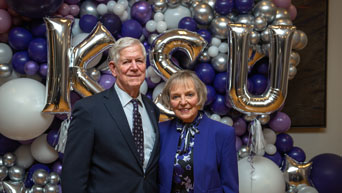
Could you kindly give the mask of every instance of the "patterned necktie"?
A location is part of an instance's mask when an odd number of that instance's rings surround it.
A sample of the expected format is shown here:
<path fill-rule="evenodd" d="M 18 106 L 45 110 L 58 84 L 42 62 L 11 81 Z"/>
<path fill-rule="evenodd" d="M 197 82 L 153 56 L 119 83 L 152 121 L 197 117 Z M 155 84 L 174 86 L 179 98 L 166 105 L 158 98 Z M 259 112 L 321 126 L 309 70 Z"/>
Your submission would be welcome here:
<path fill-rule="evenodd" d="M 137 149 L 142 166 L 144 162 L 144 135 L 142 125 L 142 119 L 138 109 L 139 103 L 140 103 L 138 99 L 132 99 L 133 107 L 133 135 L 134 139 Z"/>

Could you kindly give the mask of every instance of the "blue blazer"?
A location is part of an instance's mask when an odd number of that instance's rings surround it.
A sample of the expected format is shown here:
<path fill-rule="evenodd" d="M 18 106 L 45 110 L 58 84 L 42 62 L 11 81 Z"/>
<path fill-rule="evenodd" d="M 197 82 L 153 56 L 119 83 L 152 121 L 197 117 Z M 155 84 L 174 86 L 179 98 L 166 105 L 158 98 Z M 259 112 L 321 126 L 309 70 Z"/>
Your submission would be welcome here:
<path fill-rule="evenodd" d="M 238 193 L 238 177 L 237 156 L 235 146 L 235 132 L 234 128 L 213 120 L 204 115 L 198 127 L 200 132 L 195 135 L 195 142 L 193 151 L 194 183 L 194 193 L 223 193 Z M 180 133 L 176 129 L 176 119 L 164 122 L 159 124 L 160 130 L 160 143 L 161 147 L 159 165 L 159 181 L 160 193 L 170 193 L 172 188 L 173 168 Z"/>

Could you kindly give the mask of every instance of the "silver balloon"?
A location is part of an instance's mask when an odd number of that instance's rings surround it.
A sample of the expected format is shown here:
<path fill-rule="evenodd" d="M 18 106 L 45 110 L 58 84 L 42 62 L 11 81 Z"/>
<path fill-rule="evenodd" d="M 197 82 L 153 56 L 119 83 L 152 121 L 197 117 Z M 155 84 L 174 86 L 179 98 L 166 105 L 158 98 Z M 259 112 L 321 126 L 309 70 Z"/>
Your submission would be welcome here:
<path fill-rule="evenodd" d="M 294 51 L 292 51 L 290 55 L 290 65 L 293 66 L 297 67 L 300 62 L 300 56 L 298 52 Z"/>
<path fill-rule="evenodd" d="M 255 17 L 262 16 L 266 19 L 268 23 L 272 22 L 274 20 L 276 13 L 276 7 L 273 2 L 265 0 L 259 2 L 254 6 L 253 11 L 253 13 Z"/>
<path fill-rule="evenodd" d="M 3 158 L 3 162 L 5 166 L 10 167 L 14 166 L 16 162 L 16 156 L 14 154 L 10 153 L 6 153 L 5 155 L 4 153 L 2 160 Z"/>
<path fill-rule="evenodd" d="M 0 64 L 0 78 L 6 78 L 11 76 L 12 72 L 12 66 L 9 64 L 4 63 Z"/>
<path fill-rule="evenodd" d="M 35 171 L 32 176 L 32 180 L 36 185 L 43 186 L 48 182 L 48 175 L 49 175 L 47 171 L 43 169 L 39 169 Z"/>
<path fill-rule="evenodd" d="M 173 8 L 174 8 L 180 5 L 180 0 L 167 0 L 167 3 L 168 7 Z"/>
<path fill-rule="evenodd" d="M 209 5 L 214 9 L 214 8 L 216 1 L 217 0 L 202 0 L 203 3 L 207 3 Z"/>
<path fill-rule="evenodd" d="M 33 185 L 30 191 L 30 193 L 44 193 L 44 187 L 42 186 L 37 185 Z"/>
<path fill-rule="evenodd" d="M 255 44 L 255 45 L 259 43 L 260 39 L 260 33 L 255 31 L 252 31 L 251 34 L 250 38 L 250 42 L 251 44 Z"/>
<path fill-rule="evenodd" d="M 249 156 L 250 152 L 250 148 L 248 146 L 244 145 L 242 146 L 241 147 L 238 151 L 238 155 L 239 159 L 245 158 L 245 157 Z"/>
<path fill-rule="evenodd" d="M 227 17 L 219 16 L 212 20 L 211 24 L 210 25 L 210 29 L 214 36 L 219 38 L 222 39 L 227 39 L 228 35 L 229 28 L 228 30 L 227 26 L 232 23 Z"/>
<path fill-rule="evenodd" d="M 261 35 L 261 41 L 262 39 L 263 43 L 269 43 L 270 42 L 271 34 L 269 33 L 271 33 L 269 28 L 266 28 L 265 30 L 261 32 L 260 37 Z"/>
<path fill-rule="evenodd" d="M 8 168 L 5 166 L 0 166 L 0 181 L 3 181 L 8 175 Z"/>
<path fill-rule="evenodd" d="M 272 24 L 273 25 L 293 25 L 293 23 L 291 19 L 277 19 L 273 21 Z"/>
<path fill-rule="evenodd" d="M 243 117 L 245 121 L 250 122 L 256 119 L 258 117 L 256 115 L 250 114 L 245 114 Z"/>
<path fill-rule="evenodd" d="M 277 8 L 276 13 L 275 19 L 290 19 L 290 15 L 289 13 L 286 9 L 282 8 Z"/>
<path fill-rule="evenodd" d="M 11 167 L 10 168 L 8 174 L 8 175 L 10 179 L 10 180 L 15 181 L 22 181 L 24 178 L 25 174 L 25 170 L 22 168 L 17 166 L 13 166 Z"/>
<path fill-rule="evenodd" d="M 90 68 L 92 69 L 88 69 L 87 71 L 89 75 L 93 80 L 98 81 L 100 80 L 101 75 L 100 71 L 94 68 Z"/>
<path fill-rule="evenodd" d="M 152 34 L 151 35 L 150 34 L 148 38 L 148 42 L 151 46 L 152 45 L 154 41 L 158 36 L 158 34 Z"/>
<path fill-rule="evenodd" d="M 307 36 L 304 32 L 300 30 L 296 30 L 296 35 L 299 36 L 295 38 L 297 38 L 297 41 L 293 43 L 293 47 L 292 48 L 296 50 L 301 50 L 305 48 L 308 42 L 308 40 Z"/>
<path fill-rule="evenodd" d="M 193 0 L 181 0 L 181 4 L 186 7 L 191 7 L 193 2 Z"/>
<path fill-rule="evenodd" d="M 199 61 L 204 63 L 205 62 L 209 62 L 211 58 L 208 53 L 208 51 L 206 48 L 201 54 L 198 60 L 199 60 Z"/>
<path fill-rule="evenodd" d="M 192 12 L 194 20 L 199 24 L 204 25 L 208 25 L 213 20 L 214 16 L 214 12 L 211 6 L 206 3 L 199 3 L 193 8 Z"/>
<path fill-rule="evenodd" d="M 89 0 L 82 2 L 82 3 L 80 7 L 80 17 L 82 17 L 84 15 L 89 14 L 87 15 L 92 15 L 96 17 L 98 17 L 97 8 L 97 6 L 95 2 Z"/>
<path fill-rule="evenodd" d="M 24 184 L 25 183 L 19 182 L 4 181 L 2 182 L 3 184 L 3 188 L 5 193 L 29 193 L 28 189 L 27 191 Z"/>
<path fill-rule="evenodd" d="M 51 184 L 57 185 L 60 181 L 60 179 L 59 175 L 55 172 L 51 172 L 48 177 L 48 183 Z"/>
<path fill-rule="evenodd" d="M 299 44 L 300 40 L 300 31 L 298 30 L 297 29 L 294 33 L 292 41 L 292 49 L 296 49 L 294 48 L 298 45 L 296 44 Z"/>
<path fill-rule="evenodd" d="M 218 72 L 223 72 L 227 71 L 228 57 L 228 55 L 223 53 L 219 53 L 216 57 L 212 58 L 211 63 L 213 68 Z"/>
<path fill-rule="evenodd" d="M 259 17 L 255 17 L 254 22 L 254 30 L 256 31 L 260 31 L 258 32 L 265 30 L 267 26 L 267 22 L 265 18 L 261 16 L 257 16 Z"/>
<path fill-rule="evenodd" d="M 229 36 L 229 49 L 228 76 L 229 78 L 227 86 L 227 102 L 235 109 L 246 114 L 256 114 L 260 115 L 265 114 L 269 114 L 279 109 L 283 104 L 286 98 L 287 93 L 289 62 L 291 47 L 292 37 L 295 30 L 295 26 L 270 26 L 272 37 L 270 48 L 269 59 L 270 68 L 269 83 L 270 85 L 264 93 L 260 95 L 252 95 L 248 92 L 247 87 L 248 65 L 249 37 L 253 27 L 249 25 L 241 24 L 229 24 L 230 31 Z"/>
<path fill-rule="evenodd" d="M 59 187 L 55 184 L 47 184 L 44 188 L 44 193 L 59 193 Z"/>
<path fill-rule="evenodd" d="M 294 66 L 290 66 L 289 71 L 289 80 L 292 80 L 295 76 L 297 73 L 297 68 Z"/>
<path fill-rule="evenodd" d="M 165 12 L 167 8 L 166 0 L 154 0 L 152 6 L 152 7 L 155 13 L 156 12 Z"/>
<path fill-rule="evenodd" d="M 237 16 L 235 22 L 233 23 L 244 24 L 254 25 L 254 17 L 252 15 L 246 14 L 242 14 Z"/>
<path fill-rule="evenodd" d="M 238 16 L 238 14 L 234 12 L 230 12 L 232 13 L 229 13 L 226 17 L 234 23 L 235 23 L 236 20 Z"/>
<path fill-rule="evenodd" d="M 270 120 L 270 115 L 266 114 L 263 114 L 259 116 L 258 119 L 262 125 L 266 125 Z"/>
<path fill-rule="evenodd" d="M 0 166 L 3 166 L 4 164 L 2 157 L 1 155 L 0 157 Z"/>
<path fill-rule="evenodd" d="M 288 184 L 292 185 L 296 185 L 303 184 L 310 185 L 310 179 L 309 177 L 312 164 L 312 162 L 303 163 L 299 162 L 298 162 L 289 156 L 287 155 L 285 155 L 285 165 L 284 174 L 285 180 Z"/>

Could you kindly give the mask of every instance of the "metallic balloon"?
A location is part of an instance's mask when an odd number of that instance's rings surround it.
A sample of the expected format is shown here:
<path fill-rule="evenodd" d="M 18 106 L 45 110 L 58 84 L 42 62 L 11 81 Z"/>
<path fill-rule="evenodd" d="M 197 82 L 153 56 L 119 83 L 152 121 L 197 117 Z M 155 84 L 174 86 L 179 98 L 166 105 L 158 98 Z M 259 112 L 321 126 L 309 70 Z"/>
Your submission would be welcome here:
<path fill-rule="evenodd" d="M 255 44 L 255 45 L 259 43 L 260 39 L 260 33 L 256 31 L 252 31 L 251 34 L 250 38 L 250 42 L 251 44 Z"/>
<path fill-rule="evenodd" d="M 150 34 L 148 38 L 148 42 L 151 46 L 152 45 L 154 41 L 158 36 L 158 34 L 152 34 L 151 35 Z"/>
<path fill-rule="evenodd" d="M 275 19 L 272 23 L 272 25 L 293 25 L 293 23 L 291 19 Z"/>
<path fill-rule="evenodd" d="M 266 125 L 270 120 L 270 115 L 266 114 L 261 114 L 263 115 L 258 116 L 258 119 L 262 125 Z"/>
<path fill-rule="evenodd" d="M 51 184 L 57 185 L 60 181 L 60 179 L 59 175 L 55 172 L 51 172 L 48 177 L 48 183 Z"/>
<path fill-rule="evenodd" d="M 284 174 L 285 180 L 288 184 L 297 186 L 297 185 L 301 184 L 305 184 L 310 185 L 310 179 L 309 177 L 312 164 L 312 162 L 302 163 L 298 162 L 289 156 L 287 155 L 285 155 L 285 165 Z"/>
<path fill-rule="evenodd" d="M 290 55 L 290 65 L 293 66 L 297 67 L 300 62 L 300 56 L 298 52 L 294 51 L 292 51 Z"/>
<path fill-rule="evenodd" d="M 252 15 L 248 14 L 242 14 L 237 16 L 235 22 L 233 23 L 246 24 L 253 25 L 254 23 L 254 17 Z"/>
<path fill-rule="evenodd" d="M 3 166 L 4 164 L 2 157 L 1 155 L 0 157 L 0 166 Z"/>
<path fill-rule="evenodd" d="M 95 68 L 90 68 L 92 69 L 88 69 L 87 72 L 92 79 L 96 81 L 96 82 L 100 80 L 101 75 L 100 71 Z"/>
<path fill-rule="evenodd" d="M 299 37 L 296 37 L 296 41 L 293 43 L 293 47 L 292 48 L 296 50 L 301 50 L 305 48 L 308 42 L 308 40 L 307 36 L 304 32 L 300 30 L 296 30 L 296 34 L 295 35 Z"/>
<path fill-rule="evenodd" d="M 214 8 L 216 1 L 217 0 L 202 0 L 203 3 L 207 3 L 209 5 L 214 9 Z"/>
<path fill-rule="evenodd" d="M 269 83 L 268 89 L 260 95 L 253 95 L 248 92 L 247 87 L 248 65 L 248 58 L 249 42 L 248 40 L 253 27 L 249 25 L 241 24 L 229 24 L 230 31 L 229 36 L 229 49 L 228 76 L 229 78 L 227 86 L 227 103 L 235 109 L 246 114 L 269 114 L 279 109 L 283 104 L 286 98 L 287 93 L 289 62 L 293 33 L 295 30 L 295 26 L 268 26 L 271 29 L 272 39 L 270 46 L 269 61 L 270 66 Z"/>
<path fill-rule="evenodd" d="M 199 60 L 199 61 L 204 63 L 205 62 L 209 62 L 211 58 L 210 57 L 208 54 L 208 50 L 206 48 L 201 54 L 198 60 Z"/>
<path fill-rule="evenodd" d="M 228 59 L 228 55 L 223 53 L 219 53 L 216 57 L 212 58 L 211 63 L 213 68 L 218 72 L 223 72 L 227 71 Z"/>
<path fill-rule="evenodd" d="M 22 168 L 18 166 L 13 166 L 9 168 L 8 175 L 11 181 L 22 181 L 24 178 L 25 174 L 25 170 Z"/>
<path fill-rule="evenodd" d="M 290 66 L 289 69 L 289 80 L 292 80 L 295 76 L 297 73 L 297 68 L 294 66 Z"/>
<path fill-rule="evenodd" d="M 90 0 L 89 0 L 82 2 L 82 3 L 80 7 L 80 17 L 82 17 L 84 15 L 92 15 L 96 17 L 98 17 L 97 8 L 97 7 L 96 3 Z"/>
<path fill-rule="evenodd" d="M 16 156 L 14 154 L 10 153 L 6 153 L 5 155 L 4 153 L 2 160 L 3 160 L 3 164 L 8 167 L 11 167 L 15 165 L 16 161 Z"/>
<path fill-rule="evenodd" d="M 174 8 L 180 5 L 180 0 L 167 0 L 167 3 L 168 7 L 173 8 Z"/>
<path fill-rule="evenodd" d="M 165 12 L 167 8 L 166 0 L 154 0 L 152 6 L 152 7 L 155 13 L 156 12 Z"/>
<path fill-rule="evenodd" d="M 48 175 L 49 175 L 47 171 L 43 169 L 39 169 L 35 171 L 34 172 L 32 176 L 32 180 L 36 185 L 43 186 L 46 184 L 47 184 L 48 180 Z"/>
<path fill-rule="evenodd" d="M 253 9 L 253 13 L 255 17 L 262 16 L 266 19 L 268 23 L 272 22 L 274 20 L 276 13 L 276 7 L 272 1 L 270 1 L 265 0 L 258 2 L 254 7 Z"/>
<path fill-rule="evenodd" d="M 252 114 L 245 114 L 243 117 L 245 121 L 250 122 L 256 119 L 258 117 L 256 115 Z"/>
<path fill-rule="evenodd" d="M 239 159 L 241 159 L 250 155 L 250 148 L 248 146 L 244 145 L 242 146 L 241 147 L 238 151 L 238 155 Z"/>
<path fill-rule="evenodd" d="M 265 30 L 261 32 L 260 37 L 261 35 L 261 41 L 262 39 L 263 43 L 269 43 L 270 42 L 271 34 L 269 33 L 271 33 L 269 28 L 266 28 Z"/>
<path fill-rule="evenodd" d="M 181 4 L 186 7 L 191 7 L 193 3 L 193 0 L 181 0 Z"/>
<path fill-rule="evenodd" d="M 227 26 L 232 23 L 227 17 L 219 16 L 212 20 L 211 24 L 210 25 L 210 29 L 214 36 L 219 38 L 222 39 L 227 39 L 228 35 L 229 28 L 228 30 Z"/>
<path fill-rule="evenodd" d="M 43 186 L 35 185 L 37 184 L 33 185 L 30 191 L 30 193 L 44 193 L 44 187 Z"/>
<path fill-rule="evenodd" d="M 55 184 L 49 184 L 45 185 L 44 189 L 44 193 L 58 193 L 59 191 L 59 187 Z"/>
<path fill-rule="evenodd" d="M 257 16 L 259 17 L 255 17 L 254 22 L 254 30 L 256 31 L 260 31 L 258 32 L 265 30 L 267 26 L 267 22 L 265 18 L 261 16 Z"/>
<path fill-rule="evenodd" d="M 213 20 L 214 16 L 214 12 L 212 7 L 206 3 L 199 3 L 193 8 L 192 12 L 194 20 L 199 24 L 204 25 L 208 25 Z"/>
<path fill-rule="evenodd" d="M 2 184 L 3 184 L 3 188 L 5 193 L 29 193 L 29 192 L 28 189 L 27 191 L 23 182 L 17 182 L 7 181 L 3 181 Z"/>
<path fill-rule="evenodd" d="M 8 173 L 8 168 L 5 166 L 0 166 L 0 181 L 2 181 L 7 177 Z"/>
<path fill-rule="evenodd" d="M 230 13 L 226 16 L 230 21 L 232 21 L 234 24 L 238 16 L 238 14 L 234 12 L 232 12 Z"/>
<path fill-rule="evenodd" d="M 0 64 L 0 78 L 6 78 L 11 76 L 12 72 L 12 66 L 9 64 L 4 63 Z"/>
<path fill-rule="evenodd" d="M 281 8 L 277 8 L 276 13 L 275 19 L 290 19 L 290 15 L 288 11 L 286 10 L 288 9 Z"/>

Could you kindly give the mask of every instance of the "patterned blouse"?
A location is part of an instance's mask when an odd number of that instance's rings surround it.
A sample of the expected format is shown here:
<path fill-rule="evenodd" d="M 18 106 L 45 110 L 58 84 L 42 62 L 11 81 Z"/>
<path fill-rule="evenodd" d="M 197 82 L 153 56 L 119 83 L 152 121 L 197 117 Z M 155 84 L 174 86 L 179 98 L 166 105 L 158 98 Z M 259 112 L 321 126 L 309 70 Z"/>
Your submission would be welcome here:
<path fill-rule="evenodd" d="M 203 112 L 199 112 L 198 116 L 196 118 L 193 122 L 189 124 L 185 124 L 181 121 L 177 119 L 177 131 L 181 132 L 175 157 L 175 161 L 174 165 L 172 185 L 172 193 L 194 193 L 194 187 L 193 164 L 193 151 L 195 135 L 197 132 L 199 134 L 198 125 L 203 116 Z"/>

